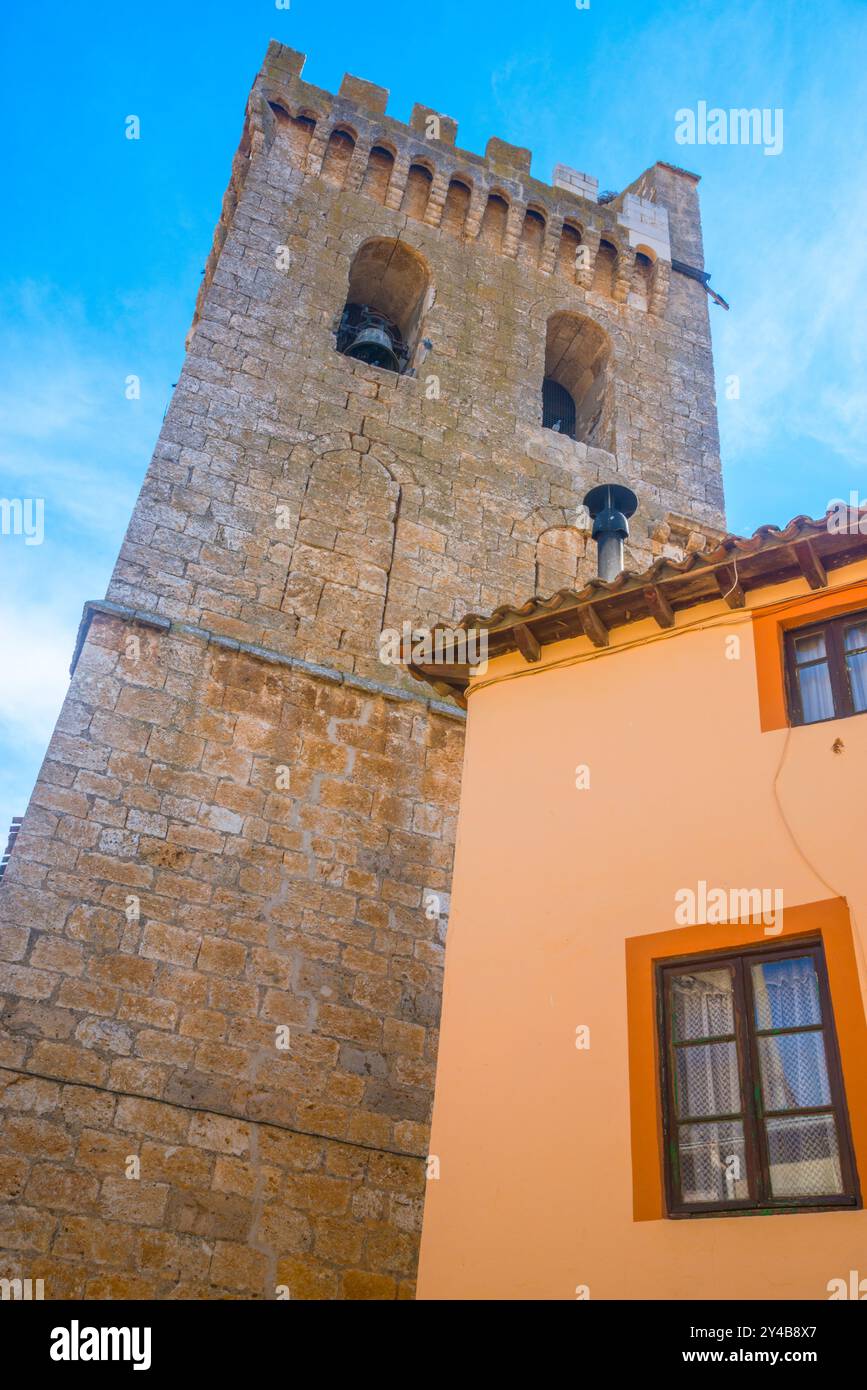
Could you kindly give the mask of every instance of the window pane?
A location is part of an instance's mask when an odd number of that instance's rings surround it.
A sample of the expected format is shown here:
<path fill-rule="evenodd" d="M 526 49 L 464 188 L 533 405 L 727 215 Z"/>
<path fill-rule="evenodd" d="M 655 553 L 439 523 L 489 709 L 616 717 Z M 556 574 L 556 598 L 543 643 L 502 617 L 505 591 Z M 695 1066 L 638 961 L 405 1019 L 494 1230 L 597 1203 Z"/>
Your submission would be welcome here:
<path fill-rule="evenodd" d="M 727 1042 L 684 1047 L 676 1049 L 676 1103 L 678 1116 L 686 1118 L 714 1115 L 739 1113 L 741 1109 L 737 1054 L 735 1042 Z"/>
<path fill-rule="evenodd" d="M 867 622 L 859 621 L 848 626 L 845 630 L 845 651 L 859 651 L 867 649 Z"/>
<path fill-rule="evenodd" d="M 809 956 L 761 962 L 752 966 L 752 978 L 755 1006 L 755 1023 L 758 1030 L 803 1027 L 818 1024 L 822 1021 L 818 982 L 813 958 Z"/>
<path fill-rule="evenodd" d="M 832 690 L 828 666 L 824 662 L 813 666 L 799 667 L 798 674 L 804 722 L 807 723 L 834 717 L 834 707 Z"/>
<path fill-rule="evenodd" d="M 858 713 L 867 710 L 867 651 L 854 654 L 847 654 L 846 660 L 853 703 L 855 709 Z"/>
<path fill-rule="evenodd" d="M 797 636 L 794 641 L 795 657 L 798 664 L 806 663 L 824 659 L 827 654 L 826 650 L 825 635 L 823 631 L 819 631 L 801 636 Z"/>
<path fill-rule="evenodd" d="M 774 1118 L 766 1121 L 772 1194 L 776 1198 L 826 1196 L 843 1193 L 843 1185 L 835 1122 L 831 1115 Z"/>
<path fill-rule="evenodd" d="M 675 1039 L 679 1041 L 705 1037 L 728 1035 L 734 1033 L 734 1023 L 731 968 L 704 970 L 674 975 L 671 980 L 671 1003 Z"/>
<path fill-rule="evenodd" d="M 680 1126 L 678 1135 L 682 1198 L 684 1202 L 692 1202 L 744 1200 L 749 1197 L 743 1127 L 739 1120 Z"/>
<path fill-rule="evenodd" d="M 819 1032 L 759 1038 L 759 1050 L 764 1101 L 766 1110 L 801 1109 L 832 1104 L 826 1061 L 823 1035 Z"/>

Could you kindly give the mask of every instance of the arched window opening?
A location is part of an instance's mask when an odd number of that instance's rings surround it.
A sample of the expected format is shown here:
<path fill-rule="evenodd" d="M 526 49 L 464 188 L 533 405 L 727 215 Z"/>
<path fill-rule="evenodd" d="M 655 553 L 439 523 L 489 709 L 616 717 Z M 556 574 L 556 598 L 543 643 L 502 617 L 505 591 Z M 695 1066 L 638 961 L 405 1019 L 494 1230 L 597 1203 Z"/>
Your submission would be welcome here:
<path fill-rule="evenodd" d="M 575 438 L 576 418 L 576 408 L 574 400 L 567 389 L 554 379 L 546 377 L 543 382 L 543 427 L 562 433 L 571 438 Z"/>
<path fill-rule="evenodd" d="M 576 589 L 581 586 L 586 550 L 586 538 L 576 527 L 551 527 L 539 536 L 536 544 L 535 593 L 540 596 L 549 596 L 563 589 Z"/>
<path fill-rule="evenodd" d="M 647 310 L 650 296 L 653 269 L 653 261 L 650 255 L 637 250 L 633 267 L 630 286 L 629 303 L 639 308 Z"/>
<path fill-rule="evenodd" d="M 613 410 L 610 385 L 610 341 L 599 325 L 583 315 L 562 312 L 552 316 L 547 326 L 545 368 L 543 386 L 543 424 L 552 430 L 559 425 L 559 431 L 581 442 L 605 449 L 611 449 L 613 432 Z"/>
<path fill-rule="evenodd" d="M 290 160 L 294 166 L 300 167 L 304 164 L 316 123 L 314 118 L 303 113 L 294 118 L 279 104 L 271 102 L 269 106 L 274 114 L 279 138 L 286 142 Z"/>
<path fill-rule="evenodd" d="M 342 189 L 355 146 L 355 140 L 346 130 L 338 129 L 331 132 L 323 161 L 321 172 L 322 179 L 338 188 Z"/>
<path fill-rule="evenodd" d="M 316 124 L 315 120 L 309 117 L 301 115 L 291 120 L 290 131 L 291 149 L 294 160 L 298 165 L 302 165 L 307 155 Z"/>
<path fill-rule="evenodd" d="M 471 198 L 470 190 L 468 186 L 459 180 L 453 178 L 449 185 L 440 223 L 441 227 L 449 233 L 457 237 L 461 237 L 464 231 Z"/>
<path fill-rule="evenodd" d="M 539 264 L 545 238 L 546 222 L 544 216 L 534 208 L 528 208 L 525 213 L 518 253 L 518 259 L 523 264 L 535 267 Z"/>
<path fill-rule="evenodd" d="M 360 191 L 384 205 L 395 161 L 393 154 L 385 146 L 375 145 L 371 149 Z"/>
<path fill-rule="evenodd" d="M 408 351 L 397 324 L 386 315 L 365 304 L 348 301 L 344 308 L 337 334 L 336 346 L 338 351 L 368 364 L 401 374 L 405 371 L 408 363 Z"/>
<path fill-rule="evenodd" d="M 593 290 L 609 298 L 613 296 L 617 259 L 617 250 L 609 241 L 601 240 L 599 246 L 595 263 L 593 283 Z"/>
<path fill-rule="evenodd" d="M 577 267 L 576 260 L 581 242 L 581 235 L 577 228 L 567 223 L 563 227 L 558 247 L 557 257 L 555 269 L 557 275 L 574 284 L 577 280 Z"/>
<path fill-rule="evenodd" d="M 402 242 L 389 238 L 375 238 L 363 244 L 356 253 L 350 272 L 347 298 L 336 332 L 336 347 L 339 352 L 371 365 L 402 374 L 410 371 L 429 295 L 430 277 L 423 258 Z"/>
<path fill-rule="evenodd" d="M 402 201 L 401 210 L 408 216 L 416 220 L 423 220 L 429 199 L 433 177 L 431 173 L 424 165 L 414 164 L 410 167 Z"/>
<path fill-rule="evenodd" d="M 508 214 L 508 204 L 504 198 L 496 194 L 491 194 L 488 199 L 482 219 L 479 234 L 479 242 L 491 249 L 500 252 L 502 248 Z"/>

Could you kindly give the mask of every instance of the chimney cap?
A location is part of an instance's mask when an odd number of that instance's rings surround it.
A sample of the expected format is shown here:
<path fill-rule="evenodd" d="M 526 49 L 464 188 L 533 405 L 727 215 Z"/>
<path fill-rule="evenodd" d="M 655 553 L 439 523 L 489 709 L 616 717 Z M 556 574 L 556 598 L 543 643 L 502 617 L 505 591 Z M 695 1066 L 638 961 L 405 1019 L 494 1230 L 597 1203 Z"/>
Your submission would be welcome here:
<path fill-rule="evenodd" d="M 594 520 L 602 511 L 615 510 L 628 519 L 634 514 L 638 506 L 638 500 L 634 492 L 622 485 L 605 483 L 596 486 L 587 492 L 583 500 L 584 505 Z"/>

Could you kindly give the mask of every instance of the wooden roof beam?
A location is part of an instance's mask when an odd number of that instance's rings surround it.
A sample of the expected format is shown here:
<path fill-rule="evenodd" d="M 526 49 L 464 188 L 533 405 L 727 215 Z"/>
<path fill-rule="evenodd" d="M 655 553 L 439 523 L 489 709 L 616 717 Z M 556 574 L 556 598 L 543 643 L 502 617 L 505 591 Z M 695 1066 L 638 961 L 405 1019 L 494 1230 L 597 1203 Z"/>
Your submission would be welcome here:
<path fill-rule="evenodd" d="M 513 630 L 514 637 L 518 650 L 528 663 L 538 662 L 541 658 L 542 650 L 539 642 L 528 626 L 518 623 Z"/>
<path fill-rule="evenodd" d="M 668 599 L 659 586 L 653 585 L 644 588 L 643 594 L 651 614 L 661 628 L 670 628 L 674 626 L 675 619 L 674 612 Z"/>
<path fill-rule="evenodd" d="M 801 572 L 807 581 L 811 589 L 815 590 L 827 587 L 828 583 L 827 573 L 823 564 L 810 540 L 803 540 L 794 546 L 794 553 Z"/>
<path fill-rule="evenodd" d="M 730 608 L 741 608 L 745 606 L 745 592 L 738 577 L 736 566 L 723 565 L 718 567 L 714 570 L 714 576 L 721 596 Z"/>
<path fill-rule="evenodd" d="M 609 645 L 610 637 L 609 630 L 596 610 L 594 606 L 588 606 L 577 609 L 577 616 L 584 633 L 597 648 L 603 648 Z"/>
<path fill-rule="evenodd" d="M 468 705 L 466 695 L 461 688 L 442 681 L 437 680 L 428 682 L 437 693 L 445 698 L 454 700 L 462 709 L 466 710 Z"/>
<path fill-rule="evenodd" d="M 421 673 L 422 678 L 432 683 L 439 680 L 445 681 L 451 684 L 464 683 L 468 682 L 472 668 L 469 664 L 463 663 L 459 664 L 424 662 L 415 666 L 415 670 Z"/>

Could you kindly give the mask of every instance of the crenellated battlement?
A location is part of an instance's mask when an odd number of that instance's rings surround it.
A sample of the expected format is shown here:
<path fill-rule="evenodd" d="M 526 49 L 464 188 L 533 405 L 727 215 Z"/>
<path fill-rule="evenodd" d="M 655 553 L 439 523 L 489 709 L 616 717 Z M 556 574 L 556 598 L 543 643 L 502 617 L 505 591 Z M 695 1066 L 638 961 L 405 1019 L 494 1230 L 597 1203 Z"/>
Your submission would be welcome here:
<path fill-rule="evenodd" d="M 377 181 L 366 178 L 372 156 L 393 161 L 382 197 L 386 207 L 402 208 L 414 170 L 427 172 L 430 185 L 420 220 L 435 228 L 444 220 L 455 231 L 448 204 L 450 189 L 467 190 L 460 233 L 465 241 L 484 240 L 485 220 L 492 198 L 496 204 L 489 221 L 503 220 L 502 232 L 487 241 L 506 256 L 518 256 L 522 242 L 538 245 L 538 253 L 520 257 L 544 273 L 552 273 L 567 251 L 571 261 L 580 244 L 584 249 L 577 259 L 575 283 L 584 289 L 609 287 L 614 302 L 639 302 L 652 313 L 664 313 L 672 256 L 700 268 L 700 234 L 696 245 L 696 176 L 662 163 L 653 166 L 615 197 L 600 204 L 598 179 L 561 163 L 555 166 L 550 184 L 532 176 L 532 152 L 492 135 L 482 156 L 457 146 L 457 121 L 418 102 L 407 124 L 387 115 L 388 90 L 347 74 L 336 95 L 308 83 L 301 77 L 306 56 L 272 41 L 253 89 L 250 115 L 267 147 L 280 118 L 307 127 L 310 139 L 301 154 L 305 174 L 342 176 L 342 187 L 364 192 Z M 329 162 L 329 145 L 341 143 L 345 168 L 341 172 L 339 159 Z M 600 274 L 596 264 L 600 242 L 609 250 Z M 636 256 L 643 271 L 636 273 Z"/>
<path fill-rule="evenodd" d="M 195 326 L 252 159 L 280 144 L 289 164 L 302 175 L 342 190 L 371 197 L 387 209 L 448 233 L 473 250 L 518 261 L 522 269 L 569 283 L 596 305 L 626 306 L 660 320 L 667 316 L 672 268 L 690 267 L 699 279 L 703 261 L 696 175 L 659 161 L 618 194 L 599 201 L 599 179 L 558 162 L 549 184 L 532 175 L 532 152 L 492 135 L 482 156 L 457 146 L 457 121 L 425 104 L 415 103 L 408 124 L 387 115 L 388 90 L 347 73 L 335 95 L 302 79 L 305 55 L 272 40 L 249 97 L 245 124 L 193 320 Z"/>

